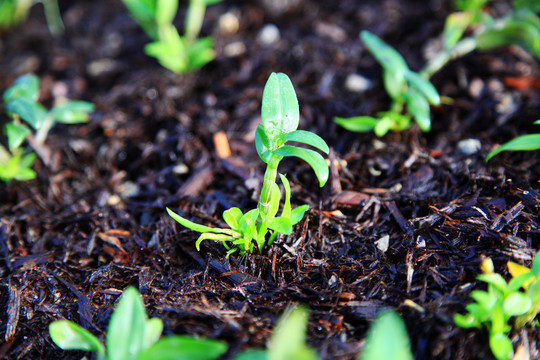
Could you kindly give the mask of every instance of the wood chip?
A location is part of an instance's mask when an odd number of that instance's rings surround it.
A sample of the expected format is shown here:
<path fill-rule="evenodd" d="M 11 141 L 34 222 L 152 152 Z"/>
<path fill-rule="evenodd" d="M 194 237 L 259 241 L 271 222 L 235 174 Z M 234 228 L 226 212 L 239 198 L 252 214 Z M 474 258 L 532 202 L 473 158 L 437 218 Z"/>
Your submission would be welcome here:
<path fill-rule="evenodd" d="M 228 139 L 226 133 L 223 131 L 219 131 L 213 135 L 213 140 L 217 156 L 221 159 L 225 159 L 230 157 L 231 155 L 231 151 Z"/>

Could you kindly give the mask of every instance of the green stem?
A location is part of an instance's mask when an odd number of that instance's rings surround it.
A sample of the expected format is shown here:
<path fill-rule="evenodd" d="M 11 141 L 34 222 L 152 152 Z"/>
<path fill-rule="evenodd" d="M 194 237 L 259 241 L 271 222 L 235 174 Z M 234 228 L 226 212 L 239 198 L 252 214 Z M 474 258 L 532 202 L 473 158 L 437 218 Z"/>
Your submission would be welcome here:
<path fill-rule="evenodd" d="M 476 40 L 472 37 L 468 37 L 459 41 L 455 46 L 448 50 L 445 50 L 439 53 L 427 63 L 425 67 L 419 72 L 423 77 L 427 79 L 431 78 L 434 74 L 441 70 L 445 65 L 451 61 L 464 56 L 469 53 L 475 50 L 477 46 Z"/>
<path fill-rule="evenodd" d="M 206 9 L 206 4 L 205 0 L 190 0 L 186 16 L 185 27 L 185 35 L 186 41 L 190 44 L 194 42 L 197 38 L 201 30 L 203 22 Z"/>
<path fill-rule="evenodd" d="M 11 156 L 4 146 L 0 145 L 0 164 L 5 166 L 9 163 Z"/>
<path fill-rule="evenodd" d="M 54 120 L 52 116 L 50 114 L 48 115 L 47 115 L 42 125 L 36 134 L 35 138 L 36 142 L 40 145 L 44 143 L 48 134 L 48 133 L 54 124 Z"/>
<path fill-rule="evenodd" d="M 277 171 L 278 165 L 282 158 L 282 157 L 273 154 L 267 164 L 267 168 L 264 175 L 264 179 L 259 200 L 258 205 L 259 213 L 260 213 L 259 217 L 262 217 L 268 214 L 269 206 L 270 208 L 271 194 L 272 186 L 276 183 Z"/>

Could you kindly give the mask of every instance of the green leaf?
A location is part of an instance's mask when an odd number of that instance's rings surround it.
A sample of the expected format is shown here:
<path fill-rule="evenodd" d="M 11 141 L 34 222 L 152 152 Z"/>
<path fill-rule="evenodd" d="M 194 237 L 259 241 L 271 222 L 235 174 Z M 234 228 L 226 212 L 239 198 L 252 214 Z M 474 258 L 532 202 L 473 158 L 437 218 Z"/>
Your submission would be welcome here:
<path fill-rule="evenodd" d="M 12 113 L 16 114 L 25 121 L 33 128 L 36 130 L 39 130 L 43 124 L 47 115 L 47 111 L 44 106 L 36 102 L 29 98 L 22 97 L 10 101 L 7 105 L 7 110 Z"/>
<path fill-rule="evenodd" d="M 315 173 L 319 181 L 321 187 L 325 185 L 328 179 L 329 175 L 329 170 L 328 165 L 322 156 L 317 152 L 313 150 L 294 147 L 285 145 L 273 151 L 273 154 L 284 157 L 291 156 L 299 157 L 305 161 L 311 166 Z"/>
<path fill-rule="evenodd" d="M 494 356 L 499 360 L 510 360 L 513 356 L 514 352 L 512 343 L 510 339 L 505 334 L 501 333 L 496 333 L 491 335 L 490 335 L 489 339 L 490 347 Z"/>
<path fill-rule="evenodd" d="M 145 328 L 145 337 L 144 348 L 148 348 L 155 344 L 159 339 L 162 333 L 163 329 L 163 323 L 161 319 L 157 318 L 152 318 L 147 320 Z"/>
<path fill-rule="evenodd" d="M 109 323 L 106 342 L 108 358 L 118 360 L 130 360 L 134 359 L 144 350 L 145 342 L 147 317 L 143 301 L 138 291 L 132 287 L 128 287 L 122 295 L 112 315 Z"/>
<path fill-rule="evenodd" d="M 481 50 L 488 50 L 502 46 L 515 45 L 522 46 L 538 58 L 540 57 L 540 29 L 533 24 L 522 19 L 517 19 L 506 22 L 503 27 L 490 29 L 481 33 L 476 36 L 477 47 Z"/>
<path fill-rule="evenodd" d="M 539 253 L 538 251 L 533 260 L 531 268 L 532 273 L 537 277 L 539 277 L 540 275 L 540 251 Z"/>
<path fill-rule="evenodd" d="M 29 100 L 38 101 L 40 91 L 39 86 L 39 78 L 35 75 L 31 74 L 27 74 L 17 78 L 12 87 L 6 90 L 3 95 L 4 102 L 7 104 L 12 101 L 16 99 L 23 98 L 28 98 Z"/>
<path fill-rule="evenodd" d="M 255 143 L 257 152 L 260 158 L 267 164 L 272 155 L 269 150 L 271 146 L 270 141 L 263 128 L 261 124 L 259 124 L 256 130 L 255 139 Z"/>
<path fill-rule="evenodd" d="M 276 326 L 269 342 L 268 351 L 268 360 L 283 360 L 287 359 L 304 360 L 317 360 L 317 355 L 313 349 L 309 348 L 306 344 L 306 331 L 307 327 L 308 313 L 306 309 L 302 307 L 298 307 L 289 310 L 281 317 Z"/>
<path fill-rule="evenodd" d="M 200 251 L 200 243 L 205 240 L 210 240 L 219 242 L 223 242 L 225 246 L 225 241 L 232 241 L 240 237 L 242 235 L 239 233 L 235 236 L 234 237 L 230 235 L 214 233 L 208 233 L 208 232 L 200 235 L 195 244 L 197 250 Z"/>
<path fill-rule="evenodd" d="M 157 25 L 155 21 L 156 15 L 156 10 L 157 0 L 122 0 L 124 4 L 128 9 L 131 15 L 134 19 L 154 41 L 159 38 Z"/>
<path fill-rule="evenodd" d="M 504 300 L 503 305 L 503 310 L 506 316 L 515 316 L 522 315 L 528 312 L 532 305 L 531 299 L 523 293 L 519 292 L 513 292 L 508 295 Z"/>
<path fill-rule="evenodd" d="M 409 68 L 401 54 L 378 37 L 367 30 L 361 31 L 360 37 L 368 49 L 385 70 L 394 72 L 398 74 L 403 74 Z"/>
<path fill-rule="evenodd" d="M 156 58 L 162 66 L 176 73 L 183 73 L 187 71 L 188 61 L 186 44 L 174 26 L 170 25 L 171 26 L 164 26 L 160 28 L 160 36 L 159 40 L 145 45 L 144 51 L 148 55 Z"/>
<path fill-rule="evenodd" d="M 282 217 L 276 217 L 269 219 L 266 223 L 267 227 L 282 234 L 287 235 L 291 234 L 292 230 L 292 224 L 290 219 Z"/>
<path fill-rule="evenodd" d="M 94 351 L 98 352 L 100 354 L 105 354 L 105 348 L 97 338 L 87 330 L 73 322 L 66 320 L 58 320 L 53 322 L 49 326 L 49 333 L 55 344 L 64 350 L 71 350 Z"/>
<path fill-rule="evenodd" d="M 302 220 L 305 214 L 305 212 L 309 210 L 309 205 L 302 205 L 292 210 L 290 217 L 290 218 L 292 225 L 295 225 Z"/>
<path fill-rule="evenodd" d="M 517 291 L 535 275 L 530 271 L 527 272 L 516 276 L 511 279 L 508 284 L 508 292 L 513 292 Z"/>
<path fill-rule="evenodd" d="M 0 164 L 0 179 L 6 182 L 8 182 L 13 179 L 21 181 L 30 180 L 36 178 L 36 174 L 31 168 L 34 162 L 36 157 L 36 153 L 31 153 L 22 157 L 22 151 L 16 155 L 11 157 L 7 163 L 8 164 Z"/>
<path fill-rule="evenodd" d="M 288 180 L 284 175 L 280 174 L 279 175 L 282 183 L 283 183 L 285 191 L 285 199 L 283 209 L 281 215 L 282 217 L 286 218 L 290 218 L 291 212 L 291 204 L 290 200 L 291 192 L 290 185 Z"/>
<path fill-rule="evenodd" d="M 525 151 L 540 150 L 540 134 L 529 134 L 520 136 L 500 146 L 488 154 L 485 161 L 489 161 L 493 157 L 503 151 Z"/>
<path fill-rule="evenodd" d="M 302 130 L 298 130 L 285 134 L 279 139 L 285 142 L 292 141 L 302 143 L 312 146 L 322 151 L 327 154 L 329 153 L 329 148 L 325 141 L 319 136 L 311 132 Z"/>
<path fill-rule="evenodd" d="M 333 121 L 347 130 L 355 132 L 369 132 L 373 130 L 377 123 L 378 119 L 373 117 L 367 116 L 359 116 L 355 117 L 347 118 L 335 117 Z"/>
<path fill-rule="evenodd" d="M 439 94 L 436 89 L 433 85 L 429 80 L 425 79 L 419 74 L 410 70 L 405 73 L 405 77 L 409 84 L 413 87 L 420 93 L 433 105 L 440 105 L 440 98 Z"/>
<path fill-rule="evenodd" d="M 70 100 L 60 105 L 54 106 L 50 113 L 57 122 L 68 124 L 82 123 L 87 122 L 89 117 L 89 113 L 95 111 L 95 107 L 91 102 L 72 100 Z"/>
<path fill-rule="evenodd" d="M 266 350 L 248 350 L 238 354 L 235 358 L 234 356 L 234 360 L 266 360 L 268 359 L 268 355 Z"/>
<path fill-rule="evenodd" d="M 164 26 L 172 24 L 173 21 L 178 9 L 178 0 L 157 0 L 156 5 L 155 21 L 158 27 Z"/>
<path fill-rule="evenodd" d="M 471 298 L 472 298 L 482 307 L 488 311 L 494 307 L 497 302 L 497 298 L 494 294 L 483 291 L 477 290 L 475 290 L 471 292 Z"/>
<path fill-rule="evenodd" d="M 365 347 L 359 360 L 386 360 L 390 359 L 397 360 L 412 360 L 413 358 L 410 348 L 409 337 L 405 326 L 399 315 L 392 311 L 388 311 L 379 315 L 371 327 L 368 334 Z"/>
<path fill-rule="evenodd" d="M 5 127 L 8 140 L 8 145 L 10 150 L 12 151 L 20 146 L 27 136 L 31 134 L 31 130 L 22 124 L 8 123 Z"/>
<path fill-rule="evenodd" d="M 449 50 L 462 38 L 463 34 L 469 25 L 471 21 L 471 14 L 468 12 L 458 12 L 452 13 L 446 18 L 443 34 L 443 41 L 444 49 Z"/>
<path fill-rule="evenodd" d="M 214 233 L 226 234 L 230 236 L 239 236 L 238 232 L 230 229 L 214 228 L 194 223 L 182 217 L 174 212 L 168 208 L 166 208 L 168 214 L 176 221 L 182 225 L 192 230 L 203 233 L 209 232 Z"/>
<path fill-rule="evenodd" d="M 485 282 L 492 285 L 497 289 L 503 293 L 503 294 L 507 292 L 508 285 L 507 284 L 505 280 L 500 274 L 495 273 L 492 273 L 488 274 L 478 274 L 477 279 Z"/>
<path fill-rule="evenodd" d="M 270 202 L 268 211 L 266 215 L 268 219 L 270 219 L 274 218 L 278 211 L 280 203 L 281 195 L 281 193 L 279 187 L 276 183 L 271 184 L 270 193 Z"/>
<path fill-rule="evenodd" d="M 430 113 L 430 109 L 429 104 L 425 97 L 417 91 L 410 88 L 407 92 L 406 96 L 408 108 L 409 111 L 414 118 L 417 123 L 422 131 L 426 132 L 430 131 L 431 125 Z"/>
<path fill-rule="evenodd" d="M 390 96 L 395 100 L 401 100 L 403 97 L 406 89 L 406 85 L 405 72 L 408 70 L 402 71 L 396 71 L 392 69 L 386 69 L 383 73 L 383 81 L 385 89 Z"/>
<path fill-rule="evenodd" d="M 537 120 L 532 124 L 539 125 L 540 125 L 540 119 L 538 120 Z"/>
<path fill-rule="evenodd" d="M 383 136 L 396 125 L 392 118 L 388 116 L 384 116 L 377 122 L 374 129 L 374 134 L 375 132 L 376 136 L 381 137 Z"/>
<path fill-rule="evenodd" d="M 255 223 L 259 215 L 259 210 L 257 209 L 252 209 L 244 214 L 241 218 L 239 222 L 240 228 L 243 229 L 246 227 L 249 222 L 251 222 Z"/>
<path fill-rule="evenodd" d="M 459 327 L 466 328 L 480 327 L 480 323 L 473 314 L 468 314 L 464 315 L 460 314 L 454 314 L 454 321 Z"/>
<path fill-rule="evenodd" d="M 242 211 L 238 208 L 234 207 L 224 211 L 223 216 L 224 221 L 233 229 L 238 230 L 239 228 L 239 222 L 243 215 Z"/>
<path fill-rule="evenodd" d="M 296 130 L 299 123 L 299 106 L 295 91 L 291 81 L 287 75 L 282 73 L 272 73 L 269 78 L 265 86 L 263 93 L 261 114 L 262 116 L 262 123 L 266 133 L 271 142 L 275 143 L 277 138 L 282 135 Z"/>
<path fill-rule="evenodd" d="M 198 39 L 187 47 L 187 71 L 197 70 L 211 61 L 215 58 L 215 53 L 213 49 L 214 43 L 214 38 L 208 37 Z"/>
<path fill-rule="evenodd" d="M 227 351 L 227 345 L 221 341 L 206 339 L 201 339 L 185 336 L 168 336 L 159 341 L 136 358 L 138 360 L 195 360 L 210 360 L 217 359 Z"/>

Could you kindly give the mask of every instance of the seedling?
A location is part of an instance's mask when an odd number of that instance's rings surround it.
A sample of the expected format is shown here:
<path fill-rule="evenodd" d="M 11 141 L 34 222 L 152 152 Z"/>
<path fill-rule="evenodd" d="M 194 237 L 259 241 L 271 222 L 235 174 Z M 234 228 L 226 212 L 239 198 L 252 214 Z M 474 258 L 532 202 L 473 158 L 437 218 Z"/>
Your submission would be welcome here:
<path fill-rule="evenodd" d="M 210 37 L 198 38 L 202 25 L 207 6 L 220 2 L 222 0 L 190 0 L 185 21 L 185 35 L 181 37 L 173 23 L 178 7 L 178 0 L 122 0 L 135 20 L 139 24 L 153 41 L 145 46 L 145 53 L 157 59 L 162 66 L 176 73 L 186 73 L 200 68 L 214 59 L 215 55 L 213 48 L 214 40 Z"/>
<path fill-rule="evenodd" d="M 506 151 L 525 151 L 540 150 L 540 134 L 527 134 L 515 138 L 511 140 L 506 143 L 501 145 L 494 150 L 490 152 L 487 156 L 485 160 L 486 162 L 501 152 Z M 536 120 L 533 124 L 540 125 L 540 120 Z"/>
<path fill-rule="evenodd" d="M 227 256 L 237 251 L 241 254 L 252 253 L 256 244 L 261 253 L 265 247 L 271 245 L 279 233 L 287 235 L 292 232 L 292 226 L 298 223 L 303 217 L 309 206 L 305 205 L 292 209 L 290 199 L 290 184 L 284 175 L 278 174 L 285 190 L 285 199 L 281 215 L 277 216 L 281 198 L 281 192 L 276 182 L 278 165 L 284 157 L 294 156 L 303 159 L 313 168 L 321 187 L 327 182 L 329 172 L 328 166 L 322 156 L 314 150 L 289 145 L 285 144 L 290 141 L 307 144 L 328 154 L 328 147 L 322 138 L 315 134 L 307 131 L 297 130 L 299 122 L 299 107 L 294 88 L 288 76 L 282 73 L 272 73 L 268 80 L 264 89 L 262 103 L 262 122 L 256 130 L 256 148 L 259 156 L 267 165 L 263 183 L 257 208 L 250 210 L 244 214 L 239 208 L 234 207 L 222 213 L 224 220 L 230 228 L 213 228 L 196 224 L 184 218 L 167 208 L 168 215 L 184 226 L 201 233 L 196 243 L 197 250 L 203 240 L 221 241 L 228 251 Z"/>
<path fill-rule="evenodd" d="M 58 35 L 62 33 L 64 29 L 59 10 L 57 0 L 2 0 L 0 3 L 0 30 L 8 30 L 16 26 L 26 20 L 30 9 L 35 4 L 42 3 L 43 5 L 49 29 L 53 35 Z"/>
<path fill-rule="evenodd" d="M 491 0 L 462 0 L 455 3 L 459 11 L 448 16 L 442 36 L 443 49 L 434 56 L 419 73 L 409 69 L 404 59 L 396 50 L 368 31 L 362 31 L 360 36 L 367 48 L 381 65 L 383 69 L 384 86 L 392 101 L 391 109 L 378 113 L 376 117 L 368 116 L 360 116 L 349 118 L 335 117 L 335 122 L 350 131 L 363 132 L 374 131 L 377 136 L 383 136 L 389 131 L 400 131 L 410 128 L 413 117 L 420 129 L 427 132 L 431 128 L 430 105 L 437 105 L 441 102 L 438 92 L 429 80 L 433 75 L 444 67 L 450 61 L 477 50 L 488 50 L 502 46 L 515 45 L 523 47 L 536 57 L 540 58 L 540 19 L 536 13 L 540 10 L 539 2 L 524 0 L 514 2 L 513 10 L 509 15 L 496 19 L 492 18 L 484 7 Z M 471 36 L 463 37 L 468 28 L 472 30 Z"/>
<path fill-rule="evenodd" d="M 185 336 L 169 336 L 159 339 L 163 329 L 163 322 L 158 318 L 148 319 L 141 296 L 135 288 L 129 287 L 124 292 L 110 319 L 105 345 L 94 335 L 74 322 L 67 320 L 59 320 L 52 322 L 49 326 L 50 336 L 57 346 L 64 350 L 78 350 L 96 352 L 99 360 L 187 360 L 192 359 L 209 360 L 218 358 L 227 350 L 227 346 L 220 341 L 205 339 L 201 339 Z"/>
<path fill-rule="evenodd" d="M 491 259 L 486 259 L 482 265 L 483 274 L 478 275 L 478 279 L 488 284 L 488 291 L 475 290 L 471 292 L 471 297 L 477 302 L 466 305 L 467 315 L 455 314 L 454 319 L 457 325 L 464 328 L 480 327 L 484 326 L 488 329 L 490 347 L 495 357 L 500 360 L 511 359 L 514 353 L 512 343 L 508 335 L 511 328 L 509 321 L 514 318 L 514 327 L 519 328 L 529 323 L 533 323 L 534 319 L 540 310 L 540 256 L 536 255 L 533 262 L 531 270 L 514 263 L 509 263 L 508 268 L 513 278 L 507 283 L 501 275 L 493 271 L 493 264 Z M 525 291 L 520 291 L 521 287 Z"/>
<path fill-rule="evenodd" d="M 409 339 L 406 328 L 400 316 L 396 313 L 392 311 L 385 311 L 379 315 L 369 330 L 364 349 L 358 360 L 384 360 L 388 359 L 401 360 L 412 360 L 413 356 L 411 352 Z"/>
<path fill-rule="evenodd" d="M 38 102 L 39 94 L 39 80 L 37 76 L 29 74 L 20 77 L 16 80 L 13 86 L 4 92 L 3 97 L 8 114 L 12 118 L 12 122 L 6 124 L 4 130 L 7 136 L 8 144 L 8 149 L 0 145 L 0 179 L 8 183 L 11 179 L 22 180 L 34 179 L 37 174 L 31 169 L 36 157 L 35 153 L 26 153 L 21 146 L 27 138 L 32 137 L 38 146 L 44 143 L 51 128 L 57 123 L 71 124 L 80 123 L 88 121 L 88 114 L 94 110 L 94 105 L 88 102 L 63 99 L 58 100 L 52 109 L 48 110 Z"/>
<path fill-rule="evenodd" d="M 279 320 L 270 339 L 267 350 L 248 350 L 238 355 L 234 360 L 281 360 L 285 359 L 306 360 L 317 360 L 318 357 L 315 351 L 306 344 L 306 336 L 308 316 L 308 311 L 302 307 L 295 307 L 288 310 Z"/>

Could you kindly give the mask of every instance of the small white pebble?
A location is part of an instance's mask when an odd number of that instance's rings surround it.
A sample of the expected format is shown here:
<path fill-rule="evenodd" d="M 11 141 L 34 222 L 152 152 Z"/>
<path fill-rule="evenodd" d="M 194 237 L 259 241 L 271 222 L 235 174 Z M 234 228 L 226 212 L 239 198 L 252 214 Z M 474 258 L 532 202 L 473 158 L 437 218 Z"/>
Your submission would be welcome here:
<path fill-rule="evenodd" d="M 275 43 L 280 40 L 281 35 L 279 30 L 276 25 L 271 24 L 267 24 L 260 30 L 257 36 L 257 38 L 258 42 L 264 45 L 270 45 Z"/>
<path fill-rule="evenodd" d="M 383 252 L 385 252 L 388 250 L 389 244 L 389 239 L 390 239 L 389 235 L 385 235 L 375 242 L 377 248 Z"/>
<path fill-rule="evenodd" d="M 469 93 L 473 98 L 477 98 L 481 95 L 484 88 L 484 83 L 481 79 L 477 78 L 475 78 L 470 82 L 469 87 Z"/>
<path fill-rule="evenodd" d="M 236 57 L 241 55 L 245 53 L 246 49 L 246 47 L 244 43 L 240 41 L 236 41 L 226 45 L 224 49 L 224 53 L 226 57 Z"/>
<path fill-rule="evenodd" d="M 233 34 L 237 33 L 240 27 L 240 22 L 238 16 L 232 12 L 228 12 L 222 15 L 221 15 L 218 22 L 220 31 L 229 34 Z"/>
<path fill-rule="evenodd" d="M 351 74 L 346 77 L 345 85 L 346 89 L 352 92 L 362 93 L 371 88 L 372 84 L 372 82 L 368 79 L 358 74 Z"/>
<path fill-rule="evenodd" d="M 481 148 L 481 143 L 479 140 L 475 139 L 465 139 L 467 140 L 462 140 L 458 142 L 457 147 L 460 152 L 465 155 L 472 155 L 477 153 Z"/>

